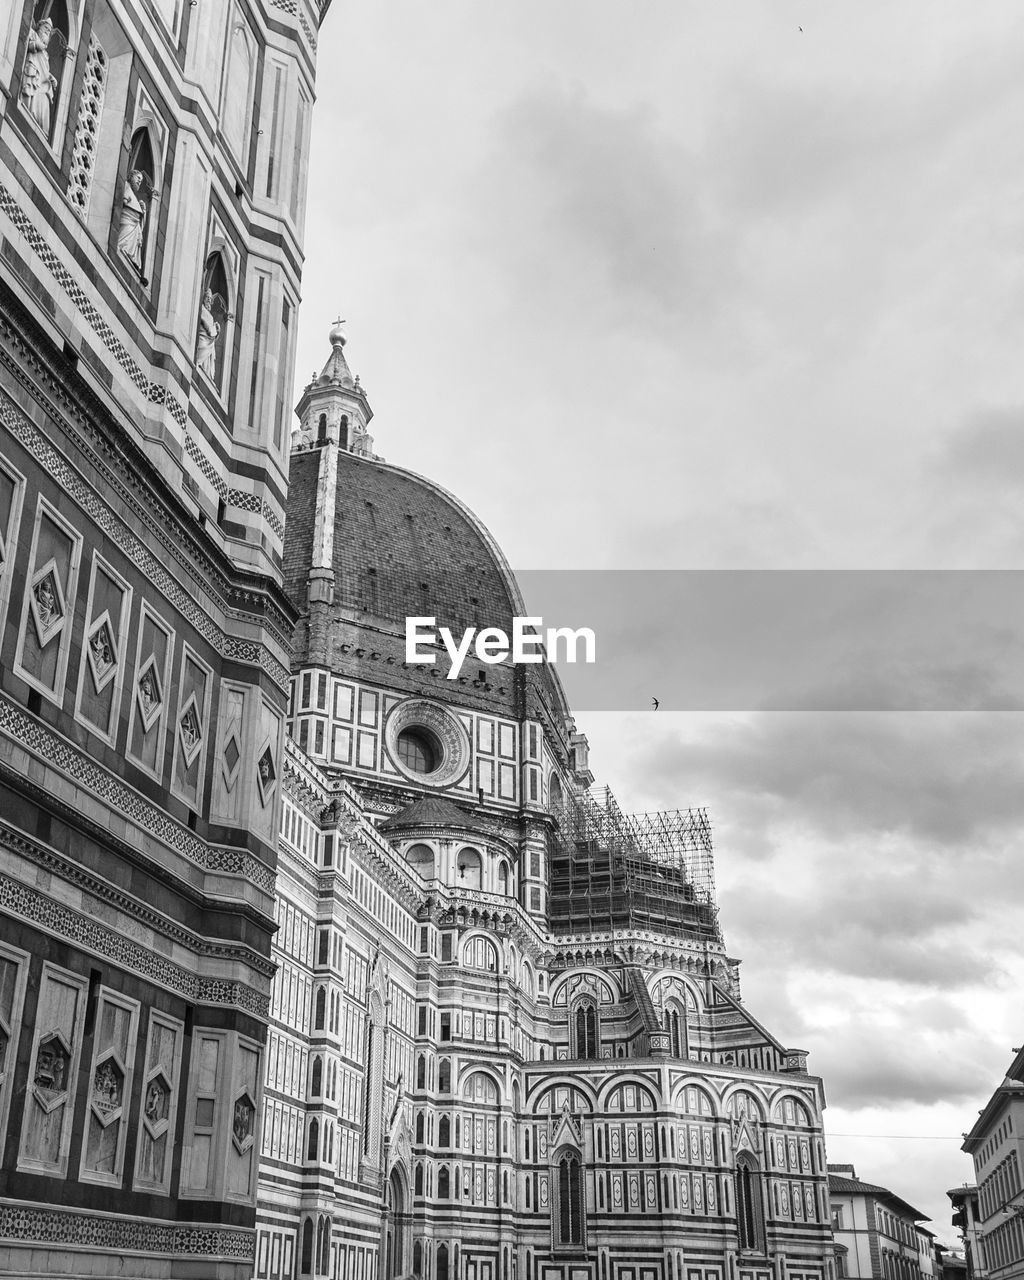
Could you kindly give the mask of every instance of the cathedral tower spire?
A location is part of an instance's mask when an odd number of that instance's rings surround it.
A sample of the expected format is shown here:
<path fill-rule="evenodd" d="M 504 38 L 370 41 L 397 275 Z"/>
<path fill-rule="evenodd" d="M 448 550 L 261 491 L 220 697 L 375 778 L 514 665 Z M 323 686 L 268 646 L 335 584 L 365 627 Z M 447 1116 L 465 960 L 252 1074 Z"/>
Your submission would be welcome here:
<path fill-rule="evenodd" d="M 294 442 L 300 447 L 314 447 L 331 442 L 345 450 L 366 456 L 373 456 L 373 438 L 366 432 L 373 413 L 358 377 L 353 377 L 344 352 L 347 340 L 343 327 L 344 321 L 338 318 L 329 331 L 331 352 L 322 370 L 304 389 L 296 408 L 300 426 Z"/>

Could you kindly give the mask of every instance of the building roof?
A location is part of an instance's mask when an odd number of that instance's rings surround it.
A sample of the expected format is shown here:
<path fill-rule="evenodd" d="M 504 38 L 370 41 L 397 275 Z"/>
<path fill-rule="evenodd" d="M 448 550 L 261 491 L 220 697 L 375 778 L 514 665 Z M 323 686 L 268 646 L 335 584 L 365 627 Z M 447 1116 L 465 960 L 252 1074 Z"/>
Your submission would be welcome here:
<path fill-rule="evenodd" d="M 402 830 L 439 827 L 461 829 L 475 829 L 477 825 L 470 814 L 444 797 L 438 796 L 426 796 L 418 799 L 404 809 L 393 815 L 380 825 L 381 831 L 392 832 Z"/>
<path fill-rule="evenodd" d="M 928 1215 L 916 1209 L 896 1194 L 881 1185 L 867 1183 L 855 1177 L 849 1177 L 829 1172 L 828 1178 L 830 1195 L 861 1195 L 873 1197 L 884 1202 L 901 1215 L 917 1222 L 930 1220 Z"/>
<path fill-rule="evenodd" d="M 992 1127 L 1001 1113 L 1004 1106 L 1016 1099 L 1024 1098 L 1024 1047 L 1014 1049 L 1015 1057 L 1006 1076 L 994 1091 L 969 1132 L 964 1135 L 964 1141 L 961 1148 L 964 1152 L 972 1153 L 986 1140 Z"/>

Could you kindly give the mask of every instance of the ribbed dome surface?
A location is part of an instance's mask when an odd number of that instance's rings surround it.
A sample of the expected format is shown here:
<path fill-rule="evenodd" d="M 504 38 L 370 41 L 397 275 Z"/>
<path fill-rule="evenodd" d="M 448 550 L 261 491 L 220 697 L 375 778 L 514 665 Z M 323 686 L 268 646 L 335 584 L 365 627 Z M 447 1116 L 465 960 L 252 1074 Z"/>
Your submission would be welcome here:
<path fill-rule="evenodd" d="M 404 470 L 340 450 L 338 457 L 338 487 L 334 542 L 335 604 L 403 625 L 407 616 L 420 613 L 460 632 L 469 627 L 497 626 L 509 632 L 512 617 L 521 612 L 514 580 L 482 525 L 439 487 Z M 311 561 L 320 450 L 292 455 L 284 559 L 285 587 L 300 609 L 305 608 L 305 587 Z"/>

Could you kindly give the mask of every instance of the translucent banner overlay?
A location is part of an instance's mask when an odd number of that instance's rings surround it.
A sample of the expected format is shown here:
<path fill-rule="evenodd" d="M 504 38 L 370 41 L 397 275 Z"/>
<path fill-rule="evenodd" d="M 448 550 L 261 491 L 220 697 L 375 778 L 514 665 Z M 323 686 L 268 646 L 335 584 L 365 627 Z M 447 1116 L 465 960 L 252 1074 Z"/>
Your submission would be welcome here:
<path fill-rule="evenodd" d="M 662 711 L 826 710 L 831 711 L 958 710 L 1020 710 L 1024 705 L 1024 571 L 554 571 L 536 570 L 517 573 L 529 614 L 543 618 L 543 627 L 591 628 L 596 636 L 596 663 L 555 663 L 573 711 L 652 711 L 655 697 Z"/>

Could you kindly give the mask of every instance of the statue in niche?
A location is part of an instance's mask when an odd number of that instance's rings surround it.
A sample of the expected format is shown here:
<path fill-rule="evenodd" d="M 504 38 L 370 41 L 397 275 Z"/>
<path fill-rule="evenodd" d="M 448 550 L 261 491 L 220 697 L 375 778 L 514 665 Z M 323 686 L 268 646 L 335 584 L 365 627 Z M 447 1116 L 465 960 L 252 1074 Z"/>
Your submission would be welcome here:
<path fill-rule="evenodd" d="M 220 331 L 220 325 L 213 314 L 214 298 L 213 291 L 207 288 L 204 293 L 200 309 L 199 330 L 196 354 L 196 366 L 215 382 L 217 374 L 217 357 L 216 344 Z"/>
<path fill-rule="evenodd" d="M 144 175 L 140 169 L 132 169 L 129 173 L 123 189 L 121 212 L 117 240 L 118 249 L 132 264 L 141 276 L 143 264 L 142 257 L 145 225 L 148 211 L 147 206 L 142 197 Z"/>
<path fill-rule="evenodd" d="M 48 49 L 54 30 L 52 20 L 44 18 L 29 30 L 27 50 L 20 94 L 26 108 L 48 139 L 50 134 L 52 108 L 57 82 L 56 78 L 51 74 Z"/>

